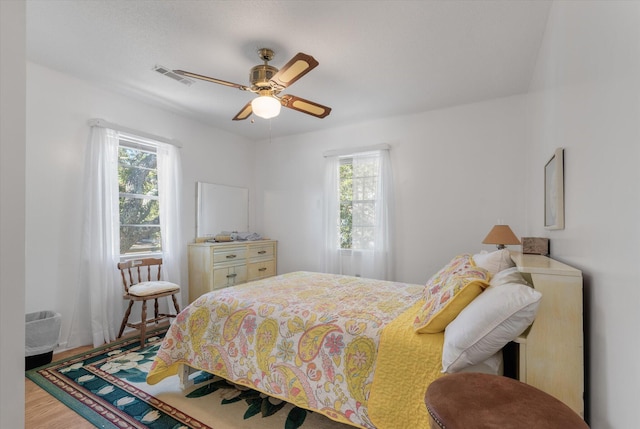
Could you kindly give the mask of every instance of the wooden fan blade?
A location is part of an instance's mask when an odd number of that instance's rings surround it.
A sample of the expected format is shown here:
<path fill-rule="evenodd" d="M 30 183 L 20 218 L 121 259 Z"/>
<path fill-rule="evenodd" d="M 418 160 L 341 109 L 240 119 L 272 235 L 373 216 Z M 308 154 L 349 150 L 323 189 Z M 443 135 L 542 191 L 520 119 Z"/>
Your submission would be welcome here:
<path fill-rule="evenodd" d="M 308 114 L 319 118 L 323 118 L 329 115 L 331 111 L 331 108 L 296 96 L 290 95 L 285 95 L 281 97 L 281 102 L 282 106 Z"/>
<path fill-rule="evenodd" d="M 250 101 L 237 113 L 233 119 L 235 121 L 247 119 L 252 113 L 252 108 L 251 101 Z"/>
<path fill-rule="evenodd" d="M 295 82 L 314 68 L 320 63 L 311 56 L 303 53 L 298 53 L 271 78 L 271 82 L 283 88 L 287 87 Z"/>
<path fill-rule="evenodd" d="M 173 70 L 174 73 L 184 76 L 202 80 L 223 85 L 240 89 L 241 90 L 248 90 L 250 89 L 246 86 L 218 79 L 181 70 Z"/>

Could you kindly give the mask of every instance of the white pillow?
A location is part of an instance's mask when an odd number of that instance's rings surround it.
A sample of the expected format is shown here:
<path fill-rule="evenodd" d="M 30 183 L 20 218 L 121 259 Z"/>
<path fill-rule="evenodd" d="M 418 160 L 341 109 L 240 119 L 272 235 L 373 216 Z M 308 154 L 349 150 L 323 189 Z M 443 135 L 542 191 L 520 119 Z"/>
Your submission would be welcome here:
<path fill-rule="evenodd" d="M 516 283 L 508 283 L 500 286 L 490 286 L 461 311 L 459 315 L 446 327 L 442 360 L 443 372 L 452 373 L 457 372 L 464 368 L 484 361 L 522 333 L 534 320 L 542 294 L 528 286 Z"/>
<path fill-rule="evenodd" d="M 530 286 L 529 284 L 518 270 L 517 267 L 513 267 L 501 271 L 492 276 L 490 280 L 490 286 L 498 286 L 503 285 L 509 283 L 516 283 L 525 285 Z"/>
<path fill-rule="evenodd" d="M 511 258 L 510 253 L 508 249 L 503 249 L 491 252 L 483 252 L 473 255 L 473 260 L 476 265 L 487 270 L 493 275 L 505 269 L 510 268 L 515 266 L 515 264 Z"/>
<path fill-rule="evenodd" d="M 462 369 L 458 372 L 470 372 L 483 373 L 497 375 L 504 375 L 503 354 L 502 350 L 499 351 L 482 362 Z"/>

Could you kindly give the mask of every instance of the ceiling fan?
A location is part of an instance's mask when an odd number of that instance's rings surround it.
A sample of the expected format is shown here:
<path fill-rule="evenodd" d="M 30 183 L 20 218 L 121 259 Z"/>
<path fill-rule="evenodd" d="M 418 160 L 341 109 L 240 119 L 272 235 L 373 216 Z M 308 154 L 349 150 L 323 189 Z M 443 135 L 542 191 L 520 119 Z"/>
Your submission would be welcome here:
<path fill-rule="evenodd" d="M 312 56 L 302 53 L 297 54 L 279 70 L 267 63 L 273 59 L 274 51 L 267 48 L 258 49 L 258 55 L 265 63 L 253 67 L 250 72 L 250 78 L 251 86 L 242 85 L 182 70 L 173 70 L 176 74 L 219 84 L 258 94 L 258 96 L 244 106 L 235 116 L 232 120 L 243 120 L 247 118 L 253 113 L 260 117 L 268 119 L 278 115 L 282 106 L 320 118 L 324 118 L 331 113 L 331 108 L 293 95 L 279 95 L 282 91 L 309 72 L 319 64 Z"/>

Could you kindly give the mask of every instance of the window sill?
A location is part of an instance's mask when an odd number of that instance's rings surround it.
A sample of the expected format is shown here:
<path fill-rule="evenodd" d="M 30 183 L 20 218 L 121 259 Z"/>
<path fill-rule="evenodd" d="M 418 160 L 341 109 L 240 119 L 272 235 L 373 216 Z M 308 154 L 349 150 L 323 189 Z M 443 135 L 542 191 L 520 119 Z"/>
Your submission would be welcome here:
<path fill-rule="evenodd" d="M 120 262 L 125 262 L 131 260 L 150 258 L 160 258 L 164 257 L 162 252 L 156 252 L 150 253 L 152 252 L 148 253 L 142 253 L 132 254 L 120 255 Z"/>

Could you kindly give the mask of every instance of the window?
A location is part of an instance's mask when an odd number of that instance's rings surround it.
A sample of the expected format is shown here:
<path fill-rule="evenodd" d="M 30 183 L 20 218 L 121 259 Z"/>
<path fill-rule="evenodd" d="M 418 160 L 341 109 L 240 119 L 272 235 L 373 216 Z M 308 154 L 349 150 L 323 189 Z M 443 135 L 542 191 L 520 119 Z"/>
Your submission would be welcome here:
<path fill-rule="evenodd" d="M 324 272 L 351 275 L 380 279 L 393 279 L 393 252 L 391 247 L 393 242 L 393 196 L 392 173 L 388 148 L 348 154 L 326 155 L 327 163 L 325 187 L 325 239 Z"/>
<path fill-rule="evenodd" d="M 340 173 L 339 177 L 340 196 L 340 228 L 339 237 L 341 249 L 366 250 L 372 250 L 375 244 L 376 216 L 376 195 L 378 186 L 379 158 L 376 154 L 354 158 L 352 157 L 341 158 L 339 167 Z"/>
<path fill-rule="evenodd" d="M 133 138 L 125 138 L 121 135 L 119 140 L 118 157 L 119 203 L 120 239 L 120 255 L 124 256 L 162 253 L 162 246 L 159 209 L 158 178 L 156 149 L 153 145 L 139 141 Z"/>
<path fill-rule="evenodd" d="M 115 340 L 118 336 L 122 315 L 122 283 L 116 265 L 118 261 L 154 256 L 163 259 L 162 279 L 178 284 L 183 283 L 180 267 L 184 245 L 180 234 L 181 223 L 180 219 L 182 176 L 180 154 L 176 142 L 137 135 L 101 119 L 93 119 L 89 121 L 91 128 L 86 151 L 84 174 L 82 257 L 76 302 L 67 343 L 76 346 L 93 342 L 94 346 Z M 157 303 L 165 307 L 166 303 Z"/>

